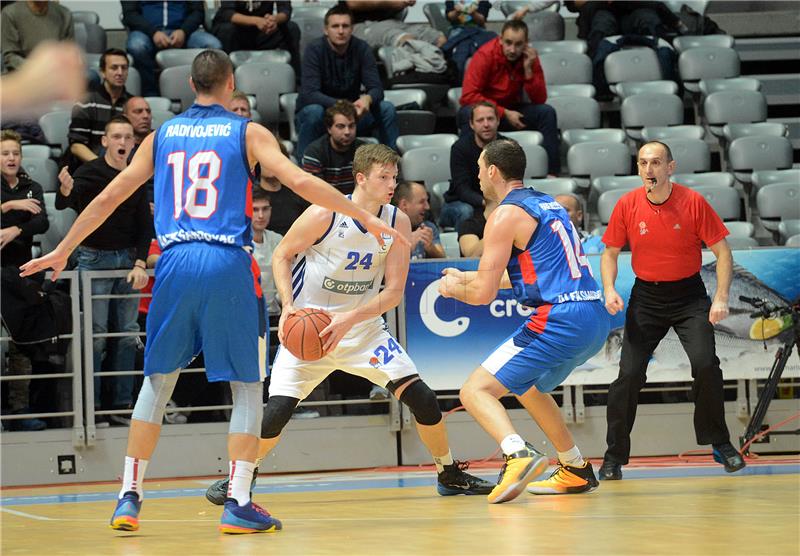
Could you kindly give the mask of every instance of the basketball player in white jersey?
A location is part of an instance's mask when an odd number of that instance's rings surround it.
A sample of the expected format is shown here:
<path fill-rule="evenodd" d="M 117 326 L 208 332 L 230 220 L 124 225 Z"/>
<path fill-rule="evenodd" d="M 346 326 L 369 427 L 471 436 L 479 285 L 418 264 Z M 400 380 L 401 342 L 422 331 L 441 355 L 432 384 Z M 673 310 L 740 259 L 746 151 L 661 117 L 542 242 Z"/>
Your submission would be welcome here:
<path fill-rule="evenodd" d="M 495 485 L 464 472 L 465 465 L 454 462 L 449 448 L 446 429 L 435 394 L 420 378 L 416 367 L 405 351 L 389 333 L 381 315 L 397 307 L 403 297 L 410 257 L 409 248 L 387 237 L 382 247 L 354 218 L 312 204 L 293 224 L 273 254 L 273 272 L 279 296 L 283 304 L 278 334 L 282 340 L 285 319 L 298 309 L 311 307 L 327 310 L 333 320 L 321 333 L 327 355 L 316 361 L 299 360 L 283 347 L 278 350 L 272 369 L 268 400 L 262 423 L 259 458 L 265 457 L 278 443 L 281 432 L 298 404 L 336 368 L 365 378 L 377 385 L 386 388 L 410 408 L 415 417 L 420 437 L 432 455 L 438 472 L 437 492 L 443 496 L 459 494 L 488 494 Z M 399 156 L 386 145 L 366 144 L 357 149 L 352 166 L 356 185 L 352 198 L 354 204 L 383 220 L 408 239 L 412 233 L 409 218 L 390 203 L 396 184 Z M 223 503 L 228 484 L 226 480 L 220 480 L 209 488 L 206 498 L 215 503 Z"/>

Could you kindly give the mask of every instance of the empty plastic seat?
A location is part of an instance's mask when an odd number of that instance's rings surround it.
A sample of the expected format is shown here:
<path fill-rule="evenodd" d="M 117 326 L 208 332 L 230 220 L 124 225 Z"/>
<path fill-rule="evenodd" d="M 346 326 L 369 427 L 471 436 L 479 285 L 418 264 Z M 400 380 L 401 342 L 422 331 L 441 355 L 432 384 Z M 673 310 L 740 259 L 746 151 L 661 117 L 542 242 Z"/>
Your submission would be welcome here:
<path fill-rule="evenodd" d="M 773 232 L 778 232 L 780 220 L 789 220 L 800 219 L 800 183 L 775 183 L 760 188 L 756 196 L 756 203 L 761 221 L 764 227 Z"/>
<path fill-rule="evenodd" d="M 57 110 L 59 111 L 48 112 L 40 117 L 38 122 L 48 144 L 55 149 L 53 155 L 58 156 L 67 149 L 68 142 L 68 133 L 71 120 L 71 111 L 65 110 Z"/>
<path fill-rule="evenodd" d="M 699 90 L 704 96 L 720 91 L 740 90 L 755 91 L 760 91 L 761 87 L 761 82 L 757 79 L 750 77 L 735 77 L 726 79 L 701 79 L 698 84 Z"/>
<path fill-rule="evenodd" d="M 21 146 L 21 153 L 23 161 L 23 168 L 25 165 L 25 161 L 29 159 L 48 159 L 51 155 L 51 151 L 50 146 L 38 144 L 25 144 Z"/>
<path fill-rule="evenodd" d="M 452 87 L 454 88 L 449 88 L 446 94 L 446 98 L 447 106 L 456 112 L 460 109 L 460 98 L 462 94 L 462 87 Z"/>
<path fill-rule="evenodd" d="M 800 236 L 800 219 L 785 219 L 780 222 L 778 228 L 779 233 L 784 243 L 788 238 L 795 236 Z"/>
<path fill-rule="evenodd" d="M 730 187 L 699 186 L 692 189 L 702 194 L 722 220 L 739 220 L 741 211 L 739 195 L 735 189 Z"/>
<path fill-rule="evenodd" d="M 573 96 L 595 98 L 596 90 L 593 84 L 562 84 L 560 85 L 547 85 L 547 93 L 548 99 L 561 96 Z"/>
<path fill-rule="evenodd" d="M 439 237 L 440 241 L 445 252 L 445 256 L 450 259 L 455 258 L 460 258 L 461 254 L 458 242 L 458 235 L 457 231 L 446 231 L 444 232 L 440 232 Z"/>
<path fill-rule="evenodd" d="M 172 112 L 167 110 L 155 110 L 155 109 L 151 111 L 152 113 L 152 125 L 153 129 L 156 129 L 168 120 L 172 119 L 176 115 Z"/>
<path fill-rule="evenodd" d="M 560 96 L 553 98 L 549 98 L 547 104 L 553 107 L 556 111 L 558 128 L 562 130 L 571 129 L 579 129 L 596 128 L 600 127 L 601 118 L 599 105 L 594 98 L 566 96 Z"/>
<path fill-rule="evenodd" d="M 586 41 L 577 39 L 577 40 L 542 41 L 531 41 L 530 43 L 532 47 L 536 49 L 539 55 L 556 52 L 567 52 L 580 54 L 584 54 L 587 52 L 588 48 Z"/>
<path fill-rule="evenodd" d="M 731 235 L 731 236 L 726 237 L 726 241 L 731 249 L 746 249 L 754 247 L 758 247 L 758 242 L 754 237 L 749 237 L 735 236 Z"/>
<path fill-rule="evenodd" d="M 755 226 L 750 222 L 734 221 L 724 223 L 730 233 L 729 237 L 738 238 L 753 238 L 755 231 Z"/>
<path fill-rule="evenodd" d="M 642 93 L 625 98 L 622 102 L 620 111 L 622 126 L 630 137 L 637 140 L 641 138 L 641 129 L 650 126 L 671 126 L 683 123 L 683 101 L 675 95 L 655 93 Z"/>
<path fill-rule="evenodd" d="M 408 151 L 403 154 L 400 167 L 403 179 L 430 184 L 450 180 L 450 147 L 422 147 Z"/>
<path fill-rule="evenodd" d="M 162 96 L 169 98 L 178 102 L 180 106 L 179 111 L 184 111 L 194 102 L 195 94 L 189 83 L 189 78 L 191 74 L 191 65 L 183 65 L 166 68 L 162 71 L 159 77 L 159 85 Z"/>
<path fill-rule="evenodd" d="M 592 64 L 591 60 L 587 55 L 570 52 L 549 52 L 551 53 L 540 54 L 539 58 L 547 84 L 587 84 L 592 83 Z"/>
<path fill-rule="evenodd" d="M 256 107 L 265 123 L 276 124 L 280 121 L 281 114 L 279 100 L 281 94 L 295 92 L 295 72 L 289 64 L 274 62 L 246 63 L 235 69 L 235 78 L 237 86 L 243 93 L 256 95 Z"/>
<path fill-rule="evenodd" d="M 709 46 L 692 48 L 681 53 L 678 59 L 679 73 L 686 89 L 692 92 L 699 92 L 699 80 L 704 79 L 719 79 L 736 77 L 740 76 L 740 64 L 737 52 L 732 48 L 728 48 Z"/>
<path fill-rule="evenodd" d="M 774 183 L 800 183 L 800 168 L 792 168 L 783 170 L 761 170 L 753 172 L 751 177 L 753 188 L 757 190 L 762 187 Z"/>
<path fill-rule="evenodd" d="M 792 166 L 793 158 L 791 141 L 785 137 L 765 136 L 748 136 L 738 138 L 731 142 L 728 148 L 728 157 L 731 168 L 734 172 L 737 180 L 748 185 L 752 182 L 751 172 L 761 170 L 775 170 L 788 168 Z"/>
<path fill-rule="evenodd" d="M 615 85 L 622 82 L 636 81 L 641 82 L 663 80 L 657 56 L 651 48 L 632 48 L 617 51 L 608 55 L 604 61 L 604 70 L 606 79 L 610 86 L 612 91 L 616 90 Z"/>
<path fill-rule="evenodd" d="M 56 162 L 49 158 L 30 158 L 22 160 L 22 167 L 31 179 L 39 183 L 45 192 L 54 192 L 58 186 L 58 181 L 57 176 L 59 171 Z"/>
<path fill-rule="evenodd" d="M 63 240 L 76 218 L 76 213 L 73 209 L 56 210 L 55 205 L 56 192 L 46 192 L 44 195 L 45 207 L 47 212 L 49 225 L 48 229 L 45 233 L 34 236 L 34 242 L 38 242 L 41 246 L 43 255 L 50 252 Z"/>
<path fill-rule="evenodd" d="M 602 176 L 594 178 L 591 183 L 592 188 L 599 196 L 608 191 L 617 190 L 631 190 L 643 186 L 642 178 L 637 175 L 627 176 Z"/>
<path fill-rule="evenodd" d="M 676 37 L 673 42 L 674 48 L 680 53 L 692 48 L 707 47 L 734 48 L 734 37 L 730 35 L 720 34 L 713 34 L 711 35 L 685 35 Z"/>
<path fill-rule="evenodd" d="M 522 146 L 531 145 L 541 145 L 543 140 L 543 136 L 540 132 L 532 130 L 523 130 L 519 131 L 504 131 L 499 134 L 509 139 L 513 139 Z"/>
<path fill-rule="evenodd" d="M 656 93 L 677 95 L 679 88 L 676 82 L 668 80 L 656 80 L 654 81 L 632 81 L 617 83 L 615 92 L 618 96 L 623 99 L 636 94 L 647 93 Z"/>
<path fill-rule="evenodd" d="M 598 215 L 602 224 L 607 225 L 613 212 L 613 210 L 617 202 L 621 197 L 629 192 L 628 190 L 619 189 L 608 191 L 598 197 Z"/>
<path fill-rule="evenodd" d="M 157 51 L 155 58 L 158 67 L 162 69 L 172 67 L 192 64 L 197 55 L 201 53 L 204 49 L 196 48 L 170 48 Z"/>
<path fill-rule="evenodd" d="M 675 172 L 687 173 L 702 172 L 706 172 L 710 170 L 710 150 L 707 143 L 700 139 L 670 137 L 662 139 L 662 142 L 668 145 L 672 153 L 673 159 L 676 163 Z"/>
<path fill-rule="evenodd" d="M 544 148 L 538 145 L 525 144 L 521 144 L 526 156 L 526 161 L 525 178 L 540 178 L 547 176 L 548 166 L 547 154 Z"/>
<path fill-rule="evenodd" d="M 740 137 L 761 135 L 764 136 L 778 136 L 783 137 L 788 135 L 788 130 L 785 124 L 777 122 L 757 122 L 755 123 L 733 123 L 724 125 L 722 130 L 724 138 L 729 142 Z"/>
<path fill-rule="evenodd" d="M 765 97 L 759 91 L 727 90 L 715 92 L 707 96 L 703 103 L 704 116 L 709 124 L 709 128 L 714 135 L 721 137 L 723 126 L 729 123 L 748 123 L 765 121 L 767 114 L 767 106 Z"/>
<path fill-rule="evenodd" d="M 290 140 L 294 142 L 297 141 L 297 133 L 295 125 L 295 112 L 298 93 L 287 93 L 280 95 L 279 100 L 280 107 L 288 121 L 290 132 Z"/>
<path fill-rule="evenodd" d="M 785 246 L 790 247 L 800 247 L 800 234 L 796 234 L 787 238 L 785 242 Z"/>
<path fill-rule="evenodd" d="M 591 179 L 601 176 L 628 175 L 631 173 L 631 156 L 627 145 L 609 142 L 586 142 L 576 144 L 569 148 L 567 155 L 567 162 L 570 175 L 574 178 L 580 177 L 586 179 Z"/>
<path fill-rule="evenodd" d="M 273 62 L 284 63 L 290 63 L 291 56 L 288 51 L 281 49 L 272 49 L 270 50 L 256 50 L 252 51 L 248 50 L 235 51 L 230 54 L 230 58 L 235 68 L 247 63 Z"/>
<path fill-rule="evenodd" d="M 666 138 L 672 137 L 676 138 L 697 139 L 703 139 L 705 135 L 705 129 L 699 125 L 686 125 L 664 126 L 648 126 L 641 129 L 641 138 L 643 142 L 654 141 L 660 141 Z"/>
<path fill-rule="evenodd" d="M 75 42 L 86 52 L 100 54 L 107 50 L 107 37 L 105 29 L 98 24 L 78 21 L 73 24 Z"/>
<path fill-rule="evenodd" d="M 77 10 L 72 10 L 71 12 L 72 18 L 74 23 L 82 23 L 99 24 L 99 14 L 93 11 Z"/>
<path fill-rule="evenodd" d="M 734 183 L 734 176 L 727 172 L 703 172 L 705 173 L 682 174 L 676 173 L 671 177 L 672 181 L 692 188 L 702 186 L 729 187 L 733 187 Z"/>
<path fill-rule="evenodd" d="M 573 194 L 577 189 L 577 183 L 572 178 L 546 178 L 542 179 L 524 179 L 524 185 L 547 194 L 553 197 L 563 194 Z"/>
<path fill-rule="evenodd" d="M 438 133 L 440 134 L 418 135 L 403 135 L 398 138 L 397 143 L 398 150 L 401 155 L 408 151 L 416 148 L 429 147 L 450 147 L 458 140 L 458 136 L 454 134 Z"/>
<path fill-rule="evenodd" d="M 425 91 L 421 89 L 409 88 L 404 89 L 388 89 L 384 91 L 384 100 L 391 103 L 396 107 L 416 103 L 419 109 L 427 109 L 427 95 Z"/>
<path fill-rule="evenodd" d="M 612 142 L 625 143 L 626 137 L 624 130 L 615 128 L 601 128 L 597 129 L 567 129 L 562 132 L 562 141 L 567 149 L 576 143 L 595 141 Z"/>

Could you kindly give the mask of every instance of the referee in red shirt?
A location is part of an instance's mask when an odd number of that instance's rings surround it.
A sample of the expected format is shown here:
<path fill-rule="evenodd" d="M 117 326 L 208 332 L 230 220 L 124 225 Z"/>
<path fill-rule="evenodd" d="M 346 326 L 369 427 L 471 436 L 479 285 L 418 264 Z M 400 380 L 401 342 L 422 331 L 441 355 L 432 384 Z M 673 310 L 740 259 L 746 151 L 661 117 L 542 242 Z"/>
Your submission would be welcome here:
<path fill-rule="evenodd" d="M 632 266 L 636 277 L 626 314 L 619 375 L 609 388 L 607 410 L 607 449 L 599 475 L 602 480 L 618 480 L 622 478 L 621 466 L 628 463 L 630 451 L 630 433 L 634 424 L 639 392 L 646 382 L 646 370 L 652 353 L 671 327 L 675 330 L 689 359 L 694 380 L 692 395 L 695 403 L 694 424 L 698 445 L 713 445 L 713 457 L 731 473 L 745 467 L 744 460 L 731 443 L 724 415 L 723 377 L 715 351 L 714 325 L 728 316 L 728 299 L 732 273 L 732 255 L 725 238 L 729 232 L 702 195 L 670 180 L 676 165 L 668 145 L 654 141 L 641 146 L 638 156 L 638 171 L 644 186 L 624 195 L 615 207 L 603 239 L 606 246 L 601 259 L 601 271 L 607 309 L 612 315 L 624 309 L 624 303 L 614 286 L 618 270 L 617 260 L 621 250 L 627 243 L 632 253 Z M 703 242 L 717 258 L 717 290 L 711 303 L 699 273 Z"/>

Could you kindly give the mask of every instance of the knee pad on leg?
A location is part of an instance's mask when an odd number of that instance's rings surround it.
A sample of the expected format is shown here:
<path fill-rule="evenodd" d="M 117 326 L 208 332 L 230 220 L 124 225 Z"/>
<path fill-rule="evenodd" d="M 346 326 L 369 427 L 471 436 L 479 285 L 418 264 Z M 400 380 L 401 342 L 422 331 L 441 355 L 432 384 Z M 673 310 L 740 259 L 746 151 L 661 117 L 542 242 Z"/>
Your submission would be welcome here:
<path fill-rule="evenodd" d="M 230 385 L 232 393 L 233 406 L 229 428 L 229 433 L 247 434 L 257 436 L 263 413 L 263 382 L 251 382 L 231 381 Z"/>
<path fill-rule="evenodd" d="M 300 400 L 292 397 L 279 396 L 271 396 L 268 400 L 262 421 L 261 428 L 261 438 L 266 439 L 275 438 L 279 436 L 291 417 Z"/>
<path fill-rule="evenodd" d="M 136 402 L 132 416 L 132 419 L 138 420 L 159 425 L 162 423 L 164 413 L 166 405 L 172 395 L 179 376 L 179 370 L 168 374 L 155 373 L 145 377 Z"/>
<path fill-rule="evenodd" d="M 429 426 L 438 424 L 441 420 L 442 416 L 435 393 L 420 379 L 410 384 L 401 394 L 400 401 L 407 405 L 419 424 Z M 395 388 L 389 388 L 392 392 L 402 384 L 390 383 Z M 408 381 L 404 379 L 403 383 Z"/>

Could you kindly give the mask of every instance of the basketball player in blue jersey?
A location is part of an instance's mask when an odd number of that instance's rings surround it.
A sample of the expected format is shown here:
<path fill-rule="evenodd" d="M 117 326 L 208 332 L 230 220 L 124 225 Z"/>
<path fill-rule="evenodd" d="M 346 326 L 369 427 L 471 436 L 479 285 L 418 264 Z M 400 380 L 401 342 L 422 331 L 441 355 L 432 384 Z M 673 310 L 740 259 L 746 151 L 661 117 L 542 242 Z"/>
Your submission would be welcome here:
<path fill-rule="evenodd" d="M 479 180 L 484 197 L 499 204 L 487 221 L 484 234 L 484 249 L 477 271 L 466 272 L 447 268 L 439 286 L 441 295 L 474 305 L 487 304 L 494 300 L 499 288 L 511 288 L 519 304 L 535 309 L 530 318 L 496 348 L 468 379 L 459 393 L 465 408 L 500 445 L 506 460 L 497 484 L 487 498 L 490 503 L 506 502 L 520 495 L 528 482 L 546 469 L 548 459 L 519 436 L 499 399 L 509 392 L 514 393 L 558 451 L 559 466 L 549 479 L 528 484 L 528 491 L 535 494 L 566 494 L 592 491 L 598 484 L 591 465 L 582 458 L 554 400 L 548 393 L 558 386 L 573 370 L 600 350 L 609 333 L 609 317 L 581 246 L 580 239 L 565 210 L 549 196 L 524 187 L 522 181 L 526 164 L 524 151 L 515 141 L 504 139 L 489 143 L 479 157 Z"/>
<path fill-rule="evenodd" d="M 364 378 L 392 392 L 414 415 L 420 437 L 432 456 L 438 472 L 437 490 L 442 496 L 488 494 L 493 484 L 466 473 L 451 455 L 445 424 L 434 392 L 425 384 L 409 356 L 389 333 L 381 315 L 397 307 L 404 294 L 410 258 L 409 246 L 390 240 L 383 247 L 364 231 L 359 221 L 321 206 L 310 206 L 291 227 L 273 254 L 274 279 L 283 304 L 278 334 L 282 340 L 286 318 L 298 309 L 310 307 L 326 310 L 333 320 L 319 335 L 325 339 L 324 357 L 315 361 L 302 361 L 281 346 L 274 361 L 269 390 L 269 399 L 264 413 L 258 457 L 263 458 L 278 444 L 282 431 L 299 403 L 335 369 Z M 356 186 L 352 196 L 354 202 L 391 225 L 404 237 L 411 238 L 411 227 L 409 217 L 390 203 L 396 184 L 399 155 L 386 145 L 361 145 L 355 152 L 353 170 Z M 208 488 L 206 496 L 213 503 L 222 503 L 227 486 L 223 479 Z"/>
<path fill-rule="evenodd" d="M 121 491 L 110 525 L 114 529 L 136 531 L 143 495 L 142 484 L 146 467 L 158 441 L 163 414 L 180 372 L 201 350 L 204 354 L 208 381 L 229 381 L 234 399 L 228 441 L 231 479 L 219 530 L 226 533 L 251 533 L 279 530 L 282 524 L 250 500 L 250 486 L 263 410 L 262 395 L 266 341 L 265 310 L 252 256 L 247 250 L 251 245 L 251 170 L 256 163 L 306 199 L 357 219 L 380 244 L 390 240 L 409 245 L 389 224 L 357 206 L 325 182 L 299 169 L 281 154 L 276 139 L 268 130 L 226 110 L 234 89 L 233 67 L 225 52 L 206 49 L 193 60 L 190 83 L 197 95 L 195 104 L 145 138 L 132 161 L 82 213 L 55 251 L 22 267 L 24 276 L 52 267 L 55 281 L 75 247 L 102 223 L 116 207 L 155 173 L 155 229 L 163 254 L 159 261 L 147 325 L 148 337 L 145 358 L 145 379 L 133 412 Z"/>

